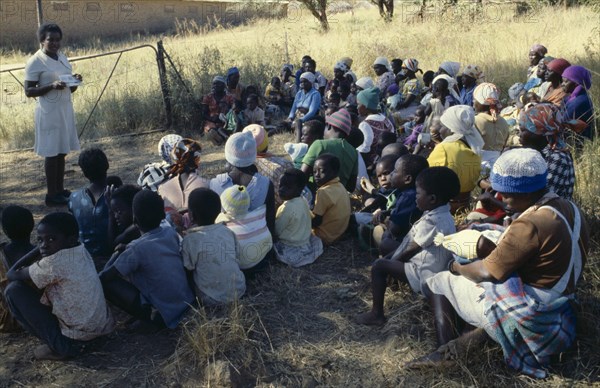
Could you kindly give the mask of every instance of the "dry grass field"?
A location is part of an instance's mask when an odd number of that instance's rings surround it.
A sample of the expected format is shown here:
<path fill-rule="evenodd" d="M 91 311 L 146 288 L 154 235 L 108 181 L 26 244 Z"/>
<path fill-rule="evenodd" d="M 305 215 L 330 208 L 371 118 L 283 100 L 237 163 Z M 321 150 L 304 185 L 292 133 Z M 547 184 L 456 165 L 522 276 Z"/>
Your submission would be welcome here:
<path fill-rule="evenodd" d="M 576 199 L 594 228 L 594 245 L 581 280 L 577 344 L 554 362 L 547 379 L 540 381 L 516 374 L 505 366 L 500 348 L 492 343 L 463 355 L 454 365 L 438 369 L 406 370 L 405 362 L 433 351 L 435 340 L 432 316 L 425 302 L 404 286 L 386 293 L 387 324 L 377 329 L 354 324 L 354 316 L 370 307 L 370 265 L 374 258 L 365 254 L 349 236 L 328 248 L 315 264 L 297 270 L 275 263 L 264 275 L 249 283 L 247 295 L 236 305 L 221 309 L 192 311 L 180 329 L 149 335 L 125 333 L 120 314 L 118 331 L 91 344 L 82 357 L 64 363 L 32 361 L 32 350 L 40 342 L 27 334 L 0 334 L 0 386 L 42 386 L 301 387 L 488 386 L 600 386 L 600 241 L 600 169 L 599 142 L 587 145 L 577 161 Z M 332 15 L 331 32 L 324 36 L 307 12 L 284 21 L 263 21 L 230 29 L 220 28 L 197 36 L 190 26 L 180 29 L 177 35 L 164 38 L 165 46 L 196 96 L 206 92 L 211 78 L 233 64 L 240 67 L 244 83 L 266 83 L 283 62 L 297 63 L 303 54 L 311 54 L 327 77 L 339 57 L 352 56 L 357 75 L 370 75 L 370 65 L 376 56 L 419 58 L 423 70 L 434 69 L 445 59 L 481 65 L 490 81 L 498 83 L 505 92 L 512 82 L 523 80 L 527 62 L 526 53 L 531 43 L 544 42 L 552 55 L 583 64 L 594 71 L 594 101 L 599 104 L 600 43 L 597 38 L 599 16 L 588 7 L 565 11 L 545 8 L 526 18 L 514 19 L 509 12 L 482 22 L 466 13 L 453 22 L 442 17 L 422 23 L 411 23 L 399 13 L 392 23 L 385 24 L 374 10 L 357 10 Z M 123 56 L 121 65 L 84 134 L 84 147 L 95 145 L 104 149 L 111 163 L 110 174 L 120 175 L 125 182 L 134 182 L 143 165 L 158 158 L 155 147 L 163 132 L 128 137 L 121 134 L 160 128 L 164 116 L 153 56 L 139 52 Z M 37 220 L 51 210 L 42 205 L 45 186 L 41 159 L 28 150 L 0 154 L 0 205 L 15 203 L 31 208 Z M 25 148 L 32 145 L 33 101 L 27 101 L 20 91 L 3 92 L 0 113 L 0 135 L 3 149 Z M 83 90 L 100 90 L 114 64 L 108 60 L 79 61 L 75 70 L 83 74 L 86 84 L 76 95 L 75 106 L 81 127 L 97 95 Z M 194 137 L 190 102 L 180 88 L 174 88 L 175 130 Z M 205 143 L 202 171 L 208 177 L 223 170 L 223 149 Z M 67 157 L 66 185 L 72 189 L 86 184 L 77 164 L 77 152 Z M 118 47 L 101 42 L 70 52 L 67 35 L 65 49 L 70 57 Z M 279 155 L 290 135 L 283 134 L 272 137 L 270 149 Z M 28 53 L 6 53 L 1 65 L 24 63 Z M 2 85 L 11 81 L 2 74 Z"/>

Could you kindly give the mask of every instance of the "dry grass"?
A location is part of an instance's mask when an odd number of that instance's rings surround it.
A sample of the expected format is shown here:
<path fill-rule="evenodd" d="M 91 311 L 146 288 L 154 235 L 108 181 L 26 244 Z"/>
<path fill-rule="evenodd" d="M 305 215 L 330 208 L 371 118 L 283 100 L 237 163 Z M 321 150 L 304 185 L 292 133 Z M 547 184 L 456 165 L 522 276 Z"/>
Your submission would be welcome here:
<path fill-rule="evenodd" d="M 341 56 L 354 57 L 353 69 L 358 76 L 372 75 L 371 64 L 376 56 L 418 58 L 423 70 L 436 69 L 441 61 L 450 59 L 479 65 L 485 72 L 489 81 L 497 83 L 505 92 L 512 82 L 524 80 L 527 63 L 526 53 L 533 42 L 544 42 L 554 57 L 563 57 L 594 70 L 594 84 L 600 84 L 600 44 L 597 39 L 598 14 L 589 7 L 574 8 L 569 10 L 543 8 L 521 18 L 514 18 L 514 10 L 488 6 L 477 19 L 469 11 L 434 15 L 423 22 L 413 22 L 415 8 L 405 5 L 397 8 L 397 15 L 392 23 L 384 23 L 373 9 L 357 9 L 352 12 L 331 14 L 331 32 L 324 36 L 313 19 L 305 9 L 293 8 L 287 20 L 266 20 L 230 29 L 218 25 L 211 31 L 182 22 L 176 35 L 164 37 L 165 46 L 197 99 L 208 90 L 214 74 L 223 74 L 230 65 L 241 68 L 243 81 L 264 87 L 273 75 L 278 74 L 281 63 L 295 63 L 307 53 L 317 60 L 318 68 L 328 77 L 332 77 L 332 67 Z M 124 54 L 83 137 L 93 138 L 161 127 L 164 119 L 156 66 L 152 51 L 146 49 Z M 0 137 L 3 149 L 27 147 L 33 145 L 33 115 L 34 101 L 25 97 L 20 86 L 8 73 L 0 76 L 3 91 L 0 115 Z M 75 70 L 84 76 L 85 85 L 75 94 L 74 103 L 80 130 L 87 118 L 117 58 L 113 56 L 75 63 Z M 189 97 L 171 76 L 176 129 L 191 128 L 198 119 Z M 70 47 L 66 36 L 63 48 L 70 57 L 115 49 L 118 45 L 91 42 L 91 47 Z M 13 52 L 2 54 L 2 65 L 24 64 L 30 53 Z M 155 43 L 158 37 L 137 37 L 132 44 Z M 593 100 L 600 104 L 598 88 L 593 88 Z M 24 72 L 18 70 L 14 75 L 22 81 Z"/>

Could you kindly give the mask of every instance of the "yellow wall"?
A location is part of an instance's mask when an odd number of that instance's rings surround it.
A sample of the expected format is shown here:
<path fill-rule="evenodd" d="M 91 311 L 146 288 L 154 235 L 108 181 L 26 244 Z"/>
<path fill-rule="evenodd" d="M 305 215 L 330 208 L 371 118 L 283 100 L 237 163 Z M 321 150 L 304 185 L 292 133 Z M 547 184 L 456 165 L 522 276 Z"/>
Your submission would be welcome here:
<path fill-rule="evenodd" d="M 173 27 L 176 19 L 194 19 L 201 25 L 208 19 L 214 20 L 215 17 L 223 22 L 238 23 L 259 13 L 267 12 L 273 16 L 284 17 L 287 13 L 287 2 L 272 2 L 254 3 L 246 1 L 234 2 L 169 0 L 117 1 L 110 0 L 94 1 L 90 0 L 60 1 L 42 0 L 43 17 L 45 22 L 54 22 L 60 25 L 66 38 L 85 38 L 93 36 L 112 36 L 140 32 L 161 32 Z M 36 42 L 35 33 L 37 26 L 36 0 L 0 0 L 0 46 L 11 47 L 18 47 L 24 44 L 29 45 Z"/>

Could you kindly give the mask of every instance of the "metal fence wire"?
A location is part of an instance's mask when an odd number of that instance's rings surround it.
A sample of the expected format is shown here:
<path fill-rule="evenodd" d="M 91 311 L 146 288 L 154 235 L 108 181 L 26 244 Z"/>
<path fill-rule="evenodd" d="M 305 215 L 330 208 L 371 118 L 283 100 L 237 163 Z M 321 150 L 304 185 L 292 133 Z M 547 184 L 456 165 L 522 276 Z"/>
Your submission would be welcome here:
<path fill-rule="evenodd" d="M 116 56 L 111 70 L 95 100 L 92 108 L 89 112 L 85 121 L 79 132 L 79 138 L 83 135 L 88 127 L 94 114 L 108 87 L 112 80 L 119 73 L 115 73 L 118 68 L 124 53 L 140 50 L 149 49 L 153 51 L 157 68 L 165 118 L 163 128 L 156 131 L 165 131 L 173 125 L 172 98 L 167 72 L 167 64 L 175 76 L 174 81 L 181 84 L 194 103 L 199 107 L 199 103 L 180 73 L 170 56 L 166 51 L 162 41 L 158 41 L 156 46 L 149 44 L 145 44 L 117 50 L 90 55 L 81 56 L 69 58 L 70 63 L 89 60 L 102 57 Z M 24 70 L 26 66 L 20 65 L 3 68 L 0 73 L 6 73 L 16 80 L 23 89 L 25 84 L 15 74 L 15 72 Z M 22 149 L 17 150 L 8 150 L 0 152 L 7 153 L 21 151 Z"/>

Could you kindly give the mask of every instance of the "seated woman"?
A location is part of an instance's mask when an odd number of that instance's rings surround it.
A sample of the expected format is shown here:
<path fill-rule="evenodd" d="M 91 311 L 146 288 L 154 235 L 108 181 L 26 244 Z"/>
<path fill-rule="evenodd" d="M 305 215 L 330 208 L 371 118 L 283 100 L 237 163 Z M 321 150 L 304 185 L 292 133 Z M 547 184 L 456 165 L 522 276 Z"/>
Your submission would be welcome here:
<path fill-rule="evenodd" d="M 541 153 L 548 165 L 548 179 L 547 188 L 561 197 L 570 200 L 573 194 L 575 181 L 575 173 L 573 159 L 570 152 L 563 139 L 563 133 L 565 126 L 559 110 L 551 104 L 536 104 L 521 112 L 519 119 L 520 143 L 525 147 L 532 148 Z"/>
<path fill-rule="evenodd" d="M 162 160 L 161 162 L 157 162 L 146 164 L 143 169 L 138 178 L 137 183 L 140 187 L 154 191 L 157 191 L 158 187 L 165 179 L 167 173 L 173 163 L 171 153 L 174 147 L 179 141 L 183 139 L 179 134 L 169 134 L 162 137 L 158 144 L 158 153 Z"/>
<path fill-rule="evenodd" d="M 414 114 L 419 104 L 419 99 L 421 95 L 421 90 L 423 86 L 420 80 L 416 76 L 416 72 L 422 72 L 422 70 L 418 68 L 419 61 L 413 58 L 408 58 L 403 61 L 402 68 L 405 72 L 405 80 L 402 89 L 402 102 L 393 108 L 397 110 L 397 113 L 403 121 L 405 121 Z M 381 92 L 385 94 L 385 90 Z"/>
<path fill-rule="evenodd" d="M 380 98 L 383 99 L 388 88 L 391 85 L 395 82 L 395 76 L 391 69 L 390 64 L 387 58 L 383 57 L 377 57 L 373 64 L 373 69 L 377 77 L 377 81 L 376 86 L 380 92 Z"/>
<path fill-rule="evenodd" d="M 440 118 L 441 123 L 452 133 L 435 147 L 427 159 L 430 166 L 442 166 L 449 167 L 459 176 L 460 184 L 460 194 L 450 201 L 452 215 L 460 209 L 468 208 L 470 201 L 470 193 L 475 187 L 481 171 L 481 159 L 480 154 L 484 143 L 482 137 L 474 126 L 475 117 L 473 108 L 463 105 L 457 105 L 447 109 Z"/>
<path fill-rule="evenodd" d="M 274 229 L 275 215 L 275 202 L 274 186 L 267 177 L 260 174 L 255 165 L 257 154 L 257 147 L 256 142 L 251 132 L 248 131 L 234 134 L 228 139 L 225 148 L 225 158 L 227 162 L 228 172 L 218 175 L 210 181 L 210 189 L 220 195 L 228 188 L 234 185 L 246 186 L 250 199 L 250 205 L 248 210 L 251 212 L 263 205 L 266 205 L 266 219 L 269 230 L 273 233 Z"/>
<path fill-rule="evenodd" d="M 384 133 L 390 133 L 395 134 L 395 129 L 393 124 L 386 116 L 379 112 L 379 98 L 380 92 L 378 88 L 371 88 L 359 92 L 357 97 L 358 105 L 358 112 L 360 116 L 364 117 L 364 120 L 358 125 L 358 129 L 363 133 L 364 138 L 362 144 L 357 149 L 361 154 L 367 168 L 375 163 L 378 156 L 376 147 Z"/>
<path fill-rule="evenodd" d="M 337 81 L 337 91 L 339 92 L 341 85 L 345 85 L 350 86 L 350 84 L 345 76 L 345 74 L 350 70 L 347 64 L 343 62 L 339 62 L 335 64 L 333 70 L 334 78 L 328 81 L 326 89 L 326 96 L 333 89 L 334 81 Z"/>
<path fill-rule="evenodd" d="M 480 133 L 484 141 L 482 153 L 482 169 L 489 171 L 496 160 L 506 145 L 510 130 L 509 126 L 505 119 L 499 115 L 498 109 L 500 105 L 499 97 L 500 93 L 496 86 L 490 83 L 482 83 L 476 87 L 473 94 L 474 104 L 474 108 L 476 113 L 475 120 L 475 126 Z"/>
<path fill-rule="evenodd" d="M 315 79 L 315 75 L 310 72 L 301 73 L 300 80 L 300 89 L 296 95 L 287 120 L 288 123 L 295 123 L 294 127 L 296 131 L 296 142 L 300 142 L 301 132 L 301 125 L 305 122 L 315 118 L 318 114 L 321 106 L 321 96 L 318 90 L 314 88 Z"/>
<path fill-rule="evenodd" d="M 188 217 L 182 217 L 187 211 L 188 204 L 187 203 L 189 194 L 196 188 L 204 187 L 208 187 L 208 181 L 200 176 L 197 170 L 199 166 L 201 147 L 199 143 L 191 139 L 183 139 L 176 143 L 171 152 L 173 164 L 167 174 L 166 179 L 158 188 L 159 195 L 164 199 L 165 211 L 168 220 L 180 230 L 186 229 L 190 225 Z"/>
<path fill-rule="evenodd" d="M 462 77 L 462 88 L 460 91 L 460 98 L 459 103 L 464 105 L 473 106 L 473 92 L 476 86 L 479 82 L 483 80 L 484 75 L 477 65 L 467 65 L 463 71 Z"/>
<path fill-rule="evenodd" d="M 423 132 L 427 133 L 430 128 L 432 119 L 435 117 L 440 117 L 447 108 L 460 104 L 460 98 L 455 89 L 457 84 L 455 79 L 447 75 L 443 74 L 434 78 L 432 82 L 432 92 L 429 99 L 423 98 L 422 101 L 425 105 L 425 112 L 426 120 L 424 124 Z"/>
<path fill-rule="evenodd" d="M 257 148 L 257 157 L 254 164 L 259 174 L 267 177 L 274 187 L 275 208 L 278 208 L 283 202 L 279 195 L 279 182 L 282 175 L 287 169 L 294 168 L 294 164 L 285 158 L 276 156 L 268 152 L 269 138 L 263 126 L 254 124 L 246 127 L 242 132 L 250 132 L 254 138 Z"/>
<path fill-rule="evenodd" d="M 217 76 L 213 79 L 211 92 L 203 97 L 201 102 L 202 110 L 202 117 L 204 118 L 203 129 L 205 133 L 207 133 L 214 129 L 222 128 L 225 124 L 219 117 L 221 112 L 220 103 L 222 102 L 226 103 L 228 108 L 231 109 L 235 100 L 233 96 L 227 93 L 226 87 L 226 81 L 224 77 L 220 76 Z"/>
<path fill-rule="evenodd" d="M 570 66 L 564 70 L 562 75 L 563 79 L 562 88 L 568 96 L 565 100 L 565 114 L 568 120 L 574 119 L 581 120 L 588 125 L 580 131 L 579 135 L 591 140 L 594 136 L 595 131 L 594 110 L 593 104 L 589 94 L 589 90 L 592 84 L 591 72 L 583 66 Z"/>
<path fill-rule="evenodd" d="M 537 69 L 540 60 L 545 57 L 548 51 L 546 47 L 540 44 L 534 44 L 530 49 L 528 55 L 529 62 L 530 66 L 528 67 L 527 74 L 528 79 L 536 77 Z"/>
<path fill-rule="evenodd" d="M 458 62 L 449 61 L 445 61 L 440 64 L 438 71 L 438 74 L 444 74 L 448 75 L 453 78 L 455 78 L 458 76 L 460 68 L 460 63 Z"/>
<path fill-rule="evenodd" d="M 437 303 L 446 307 L 436 311 L 436 330 L 453 332 L 454 328 L 452 323 L 457 315 L 467 323 L 478 328 L 442 346 L 437 351 L 412 364 L 432 366 L 439 362 L 450 359 L 488 335 L 502 347 L 505 361 L 511 368 L 533 377 L 542 378 L 547 376 L 546 368 L 552 356 L 567 350 L 575 341 L 575 313 L 572 304 L 589 246 L 588 228 L 578 208 L 572 203 L 546 191 L 547 166 L 539 152 L 529 149 L 515 149 L 505 152 L 495 163 L 491 176 L 492 188 L 500 193 L 509 211 L 522 214 L 506 229 L 496 246 L 492 245 L 487 249 L 491 252 L 479 255 L 482 259 L 463 265 L 451 260 L 448 271 L 441 272 L 428 279 L 427 285 Z"/>
<path fill-rule="evenodd" d="M 561 86 L 562 80 L 562 74 L 567 67 L 571 66 L 569 62 L 562 58 L 556 58 L 548 63 L 546 67 L 545 78 L 546 81 L 540 86 L 539 95 L 543 103 L 544 102 L 550 102 L 559 108 L 562 104 L 566 94 Z"/>
<path fill-rule="evenodd" d="M 550 56 L 546 56 L 540 60 L 537 67 L 536 76 L 528 79 L 528 80 L 524 85 L 524 93 L 528 92 L 535 93 L 541 99 L 542 95 L 540 91 L 542 83 L 544 82 L 546 74 L 547 66 L 554 58 Z"/>

